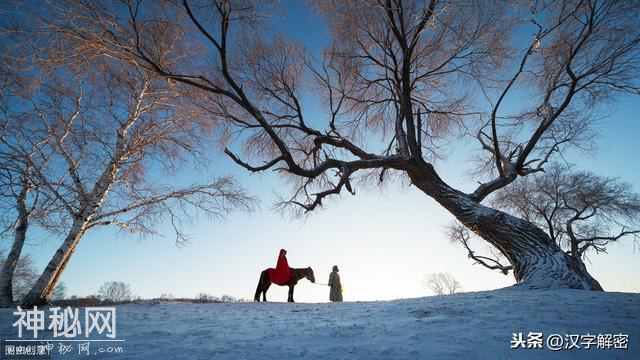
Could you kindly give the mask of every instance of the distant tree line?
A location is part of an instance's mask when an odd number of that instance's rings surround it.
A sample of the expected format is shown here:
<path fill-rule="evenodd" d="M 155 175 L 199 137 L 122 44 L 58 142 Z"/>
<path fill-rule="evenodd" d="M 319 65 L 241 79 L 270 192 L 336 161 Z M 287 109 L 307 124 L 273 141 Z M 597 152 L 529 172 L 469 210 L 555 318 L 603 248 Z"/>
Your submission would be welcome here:
<path fill-rule="evenodd" d="M 228 295 L 214 296 L 204 292 L 198 293 L 194 298 L 175 298 L 172 294 L 166 293 L 161 294 L 158 298 L 145 299 L 139 296 L 133 294 L 130 284 L 120 281 L 110 281 L 103 284 L 98 290 L 96 294 L 83 297 L 73 296 L 66 298 L 64 294 L 66 287 L 61 283 L 62 287 L 50 301 L 50 303 L 60 306 L 94 306 L 103 305 L 124 304 L 140 302 L 157 301 L 197 303 L 225 303 L 246 302 L 247 300 L 241 299 Z"/>

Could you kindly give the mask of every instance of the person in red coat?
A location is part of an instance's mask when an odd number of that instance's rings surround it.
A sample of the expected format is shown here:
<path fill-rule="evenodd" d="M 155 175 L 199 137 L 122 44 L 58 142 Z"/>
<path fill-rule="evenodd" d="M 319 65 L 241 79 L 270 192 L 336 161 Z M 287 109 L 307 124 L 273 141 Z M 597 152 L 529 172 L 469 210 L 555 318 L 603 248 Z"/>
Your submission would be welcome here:
<path fill-rule="evenodd" d="M 290 268 L 286 257 L 286 253 L 287 253 L 285 249 L 281 249 L 280 252 L 277 263 L 276 268 L 269 268 L 268 271 L 269 277 L 271 282 L 280 285 L 285 285 L 289 281 L 292 276 L 292 272 Z"/>

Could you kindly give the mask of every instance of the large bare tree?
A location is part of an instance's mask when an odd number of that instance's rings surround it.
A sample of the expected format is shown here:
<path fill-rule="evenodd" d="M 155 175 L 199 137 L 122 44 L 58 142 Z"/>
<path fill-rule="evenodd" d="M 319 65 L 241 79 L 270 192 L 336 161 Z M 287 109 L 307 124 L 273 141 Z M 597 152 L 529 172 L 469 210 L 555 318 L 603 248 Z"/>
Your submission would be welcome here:
<path fill-rule="evenodd" d="M 33 184 L 57 209 L 46 215 L 58 225 L 44 227 L 47 232 L 57 231 L 64 239 L 29 292 L 21 302 L 26 306 L 42 304 L 51 296 L 65 268 L 83 236 L 91 229 L 103 226 L 115 226 L 128 233 L 152 234 L 160 217 L 169 217 L 174 227 L 178 244 L 187 240 L 179 222 L 190 219 L 197 210 L 211 216 L 222 215 L 235 208 L 248 208 L 252 201 L 231 177 L 214 178 L 208 171 L 209 167 L 201 153 L 215 126 L 198 120 L 199 109 L 190 105 L 184 91 L 149 72 L 107 59 L 72 66 L 50 57 L 56 67 L 43 67 L 32 73 L 37 75 L 38 83 L 18 93 L 22 101 L 15 98 L 8 102 L 9 111 L 5 112 L 4 129 L 1 146 L 3 153 L 14 154 L 20 162 L 12 162 L 17 173 L 28 171 L 29 179 L 21 183 Z M 18 222 L 14 244 L 24 244 L 25 208 L 19 195 L 16 210 Z M 207 182 L 196 184 L 178 178 L 182 171 L 197 171 Z M 11 281 L 12 273 L 11 269 L 3 272 L 5 281 Z M 20 257 L 20 248 L 14 254 L 13 249 L 9 256 Z M 2 305 L 10 304 L 10 297 Z"/>
<path fill-rule="evenodd" d="M 491 203 L 535 224 L 546 231 L 549 237 L 570 256 L 584 261 L 589 252 L 602 253 L 613 243 L 628 239 L 636 242 L 640 234 L 640 196 L 632 190 L 632 185 L 619 179 L 601 176 L 585 171 L 577 171 L 566 165 L 553 164 L 543 172 L 518 180 L 491 199 Z M 505 263 L 500 254 L 492 251 L 492 256 L 477 253 L 471 244 L 474 236 L 461 223 L 454 223 L 447 229 L 450 239 L 466 248 L 469 257 L 479 264 L 493 270 L 499 270 L 505 274 L 512 269 L 511 265 Z"/>
<path fill-rule="evenodd" d="M 251 172 L 277 170 L 296 183 L 295 193 L 282 204 L 311 212 L 330 197 L 346 191 L 354 193 L 353 179 L 383 179 L 396 173 L 445 208 L 466 227 L 498 249 L 510 262 L 516 281 L 526 288 L 564 287 L 603 290 L 579 258 L 568 255 L 535 223 L 483 204 L 483 199 L 519 178 L 542 171 L 549 160 L 572 145 L 582 146 L 589 141 L 589 117 L 619 93 L 638 93 L 639 3 L 633 2 L 589 0 L 526 1 L 513 6 L 487 1 L 425 1 L 409 0 L 323 1 L 318 5 L 332 29 L 333 40 L 320 59 L 314 59 L 304 48 L 262 28 L 266 4 L 243 1 L 181 1 L 144 3 L 129 0 L 119 8 L 108 7 L 98 1 L 71 1 L 58 3 L 45 22 L 51 32 L 67 38 L 66 51 L 103 56 L 133 63 L 164 78 L 201 90 L 197 102 L 213 116 L 225 119 L 243 146 L 245 158 L 237 151 L 225 150 L 234 161 Z M 479 142 L 480 186 L 467 192 L 452 188 L 435 169 L 443 139 L 454 140 L 459 133 L 469 133 Z M 309 93 L 317 93 L 325 105 L 322 113 L 306 110 Z"/>
<path fill-rule="evenodd" d="M 540 174 L 521 180 L 506 192 L 499 193 L 491 202 L 510 210 L 516 214 L 536 224 L 547 232 L 549 236 L 570 255 L 577 258 L 584 258 L 589 250 L 596 253 L 605 252 L 610 244 L 627 238 L 637 240 L 640 229 L 640 195 L 634 192 L 632 185 L 619 179 L 601 176 L 585 171 L 576 171 L 567 166 L 554 165 L 548 168 L 545 174 Z"/>

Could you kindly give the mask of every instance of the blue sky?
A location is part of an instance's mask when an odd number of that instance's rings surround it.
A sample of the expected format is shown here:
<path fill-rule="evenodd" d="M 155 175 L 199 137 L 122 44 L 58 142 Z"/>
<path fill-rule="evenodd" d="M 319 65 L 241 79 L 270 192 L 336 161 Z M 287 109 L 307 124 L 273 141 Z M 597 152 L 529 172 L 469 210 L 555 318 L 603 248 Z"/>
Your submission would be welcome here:
<path fill-rule="evenodd" d="M 189 228 L 192 243 L 179 249 L 175 246 L 170 226 L 159 227 L 166 237 L 141 240 L 106 229 L 89 232 L 81 241 L 62 278 L 70 294 L 87 295 L 95 293 L 103 282 L 116 280 L 128 282 L 135 293 L 143 297 L 154 297 L 164 293 L 188 297 L 204 292 L 216 295 L 226 294 L 251 299 L 261 270 L 275 266 L 279 248 L 287 248 L 290 266 L 295 267 L 313 267 L 318 282 L 326 282 L 332 265 L 340 265 L 346 300 L 379 300 L 423 296 L 430 293 L 423 284 L 425 273 L 449 272 L 459 279 L 466 291 L 498 288 L 515 283 L 512 275 L 505 276 L 472 264 L 464 250 L 448 241 L 442 230 L 453 218 L 434 201 L 414 188 L 392 184 L 381 190 L 357 189 L 357 196 L 345 194 L 328 202 L 326 207 L 302 220 L 284 218 L 270 209 L 276 193 L 287 194 L 287 185 L 273 173 L 249 174 L 220 154 L 214 154 L 214 173 L 219 175 L 232 174 L 261 201 L 261 207 L 252 213 L 232 213 L 227 218 L 210 221 L 204 217 L 194 218 Z M 581 167 L 608 176 L 619 177 L 634 184 L 635 190 L 640 192 L 640 167 L 637 160 L 640 129 L 638 98 L 628 96 L 611 107 L 609 118 L 599 124 L 600 150 L 595 156 L 575 153 L 569 157 Z M 609 253 L 590 257 L 587 267 L 606 290 L 640 292 L 640 254 L 630 241 L 609 247 Z M 317 51 L 328 39 L 328 32 L 322 23 L 305 9 L 302 2 L 289 1 L 282 28 L 290 36 Z M 462 190 L 470 191 L 476 183 L 469 174 L 467 165 L 469 144 L 450 149 L 450 158 L 436 165 L 446 182 Z M 29 242 L 28 250 L 42 269 L 58 244 L 58 239 L 36 239 Z M 310 302 L 327 301 L 328 288 L 302 281 L 296 289 L 296 300 Z M 286 288 L 273 286 L 268 294 L 271 300 L 286 301 Z M 196 179 L 203 174 L 190 170 L 179 175 L 180 180 Z M 477 243 L 479 250 L 485 245 Z"/>

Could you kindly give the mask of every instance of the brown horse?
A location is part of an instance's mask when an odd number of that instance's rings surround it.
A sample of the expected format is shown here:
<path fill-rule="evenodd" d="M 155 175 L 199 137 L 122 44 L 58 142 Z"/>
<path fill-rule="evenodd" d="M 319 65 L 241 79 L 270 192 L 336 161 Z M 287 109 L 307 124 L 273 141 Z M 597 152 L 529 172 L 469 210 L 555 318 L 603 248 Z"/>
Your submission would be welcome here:
<path fill-rule="evenodd" d="M 290 280 L 285 284 L 280 286 L 289 286 L 288 302 L 294 302 L 293 296 L 294 292 L 294 288 L 298 281 L 304 278 L 306 278 L 313 283 L 315 283 L 315 278 L 313 270 L 309 267 L 307 268 L 292 268 L 292 276 Z M 267 302 L 266 295 L 268 289 L 272 283 L 269 277 L 268 270 L 264 270 L 261 274 L 255 295 L 254 301 L 260 302 L 260 294 L 262 293 L 263 297 L 263 301 Z"/>

